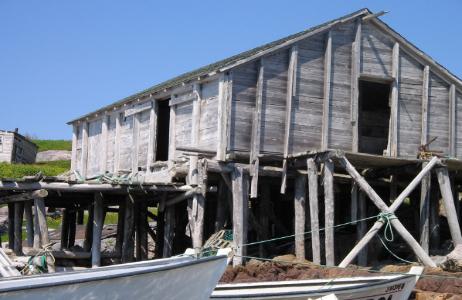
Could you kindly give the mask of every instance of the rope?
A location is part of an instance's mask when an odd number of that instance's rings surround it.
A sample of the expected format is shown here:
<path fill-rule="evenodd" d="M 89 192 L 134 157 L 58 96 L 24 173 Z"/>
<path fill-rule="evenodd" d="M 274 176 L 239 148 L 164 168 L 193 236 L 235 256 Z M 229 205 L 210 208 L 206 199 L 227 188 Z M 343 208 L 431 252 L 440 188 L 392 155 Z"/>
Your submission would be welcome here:
<path fill-rule="evenodd" d="M 318 231 L 326 231 L 324 230 L 329 229 L 333 228 L 333 229 L 349 225 L 355 225 L 356 223 L 370 220 L 379 218 L 380 214 L 378 215 L 372 216 L 357 220 L 331 226 L 326 227 L 318 229 L 319 230 L 312 230 L 297 234 L 293 234 L 274 238 L 265 240 L 258 241 L 250 243 L 243 244 L 242 246 L 249 246 L 261 244 L 271 242 L 287 239 L 296 237 L 297 236 L 302 236 Z"/>
<path fill-rule="evenodd" d="M 389 242 L 393 242 L 394 240 L 394 236 L 393 229 L 391 225 L 391 220 L 396 219 L 398 218 L 392 213 L 386 212 L 380 212 L 377 217 L 377 221 L 381 222 L 385 224 L 384 232 L 384 236 L 385 240 Z"/>
<path fill-rule="evenodd" d="M 377 235 L 380 241 L 384 247 L 392 256 L 401 261 L 405 263 L 411 264 L 415 263 L 410 261 L 409 261 L 400 257 L 393 252 L 393 251 L 388 248 L 386 244 L 382 239 L 380 236 L 381 235 Z"/>

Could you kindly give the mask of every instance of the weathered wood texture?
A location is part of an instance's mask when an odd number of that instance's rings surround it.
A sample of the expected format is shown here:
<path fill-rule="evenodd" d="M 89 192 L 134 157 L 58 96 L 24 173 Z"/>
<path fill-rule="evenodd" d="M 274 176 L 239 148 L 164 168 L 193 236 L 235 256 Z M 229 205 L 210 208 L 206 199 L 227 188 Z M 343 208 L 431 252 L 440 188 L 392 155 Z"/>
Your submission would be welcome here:
<path fill-rule="evenodd" d="M 36 155 L 38 149 L 36 145 L 28 139 L 16 132 L 13 132 L 0 130 L 0 162 L 15 163 L 31 163 L 35 162 Z"/>
<path fill-rule="evenodd" d="M 232 183 L 233 205 L 233 240 L 236 247 L 236 251 L 233 260 L 233 265 L 240 265 L 243 263 L 246 252 L 246 248 L 244 245 L 247 241 L 247 226 L 248 222 L 247 218 L 248 214 L 248 202 L 249 194 L 248 190 L 249 186 L 249 179 L 247 174 L 245 174 L 243 168 L 236 168 L 231 174 Z"/>

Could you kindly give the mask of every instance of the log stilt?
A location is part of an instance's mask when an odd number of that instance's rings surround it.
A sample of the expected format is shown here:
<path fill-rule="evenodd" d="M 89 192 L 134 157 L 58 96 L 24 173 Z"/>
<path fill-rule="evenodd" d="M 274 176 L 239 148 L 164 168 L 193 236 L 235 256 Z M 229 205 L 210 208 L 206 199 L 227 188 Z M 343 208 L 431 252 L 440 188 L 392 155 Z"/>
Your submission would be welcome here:
<path fill-rule="evenodd" d="M 218 192 L 216 204 L 216 215 L 214 227 L 216 232 L 224 228 L 226 219 L 226 213 L 228 205 L 227 202 L 227 198 L 228 190 L 223 180 L 220 180 L 218 186 Z"/>
<path fill-rule="evenodd" d="M 430 204 L 431 182 L 431 174 L 427 174 L 421 181 L 420 204 L 420 244 L 425 251 L 429 254 L 430 244 L 430 224 L 429 220 L 430 214 Z M 427 161 L 422 164 L 422 169 L 427 165 Z"/>
<path fill-rule="evenodd" d="M 357 184 L 353 181 L 352 180 L 351 187 L 351 192 L 350 190 L 351 195 L 350 218 L 351 222 L 356 222 L 358 219 L 358 208 L 359 190 Z"/>
<path fill-rule="evenodd" d="M 137 243 L 137 257 L 136 255 L 137 260 L 146 260 L 148 257 L 148 236 L 147 225 L 148 227 L 147 220 L 147 207 L 146 202 L 143 201 L 138 203 L 137 226 L 136 245 Z"/>
<path fill-rule="evenodd" d="M 33 219 L 34 233 L 33 248 L 37 249 L 41 247 L 41 240 L 39 223 L 38 219 L 37 206 L 34 205 L 32 208 L 33 208 Z"/>
<path fill-rule="evenodd" d="M 15 203 L 14 204 L 14 245 L 13 250 L 16 255 L 22 255 L 22 226 L 24 210 L 24 202 L 17 202 Z"/>
<path fill-rule="evenodd" d="M 269 213 L 271 209 L 271 190 L 269 184 L 265 184 L 260 187 L 260 197 L 258 203 L 258 222 L 262 230 L 258 232 L 257 239 L 260 241 L 269 239 Z M 266 245 L 262 243 L 263 244 L 259 244 L 259 251 L 260 257 L 267 257 Z"/>
<path fill-rule="evenodd" d="M 358 204 L 358 219 L 363 219 L 367 217 L 367 205 L 365 195 L 362 191 L 359 191 Z M 357 259 L 357 264 L 360 266 L 367 266 L 368 260 L 368 251 L 367 247 L 364 247 L 359 253 Z M 357 224 L 357 240 L 358 242 L 363 238 L 367 231 L 367 223 L 366 221 L 362 221 Z"/>
<path fill-rule="evenodd" d="M 93 235 L 93 231 L 94 211 L 94 204 L 91 204 L 88 208 L 88 216 L 87 223 L 85 229 L 85 237 L 83 247 L 85 252 L 86 251 L 90 251 L 92 245 Z"/>
<path fill-rule="evenodd" d="M 69 210 L 69 224 L 68 243 L 68 248 L 70 248 L 74 246 L 75 245 L 76 233 L 77 217 L 77 213 L 75 210 L 71 210 L 70 212 Z"/>
<path fill-rule="evenodd" d="M 163 248 L 163 256 L 164 258 L 169 257 L 172 255 L 173 249 L 173 241 L 175 229 L 175 206 L 172 205 L 165 208 L 165 223 L 164 227 Z"/>
<path fill-rule="evenodd" d="M 12 250 L 14 249 L 14 224 L 15 208 L 15 204 L 13 203 L 8 203 L 8 248 Z"/>
<path fill-rule="evenodd" d="M 122 248 L 124 235 L 124 222 L 125 218 L 126 202 L 122 200 L 119 204 L 118 217 L 117 225 L 116 240 L 115 248 L 119 256 L 122 252 Z"/>
<path fill-rule="evenodd" d="M 436 185 L 432 185 L 430 189 L 430 217 L 429 221 L 430 225 L 429 232 L 430 238 L 429 236 L 430 242 L 430 250 L 433 251 L 439 249 L 440 243 L 440 219 L 439 215 L 440 207 L 439 192 Z"/>
<path fill-rule="evenodd" d="M 159 258 L 163 257 L 164 241 L 164 237 L 165 217 L 165 209 L 166 193 L 164 193 L 161 197 L 158 204 L 157 215 L 156 238 L 155 251 L 155 258 Z"/>
<path fill-rule="evenodd" d="M 26 228 L 26 232 L 27 236 L 26 240 L 27 244 L 27 247 L 33 247 L 34 241 L 34 225 L 32 209 L 32 201 L 27 201 L 23 204 L 25 205 L 24 210 L 25 210 Z"/>
<path fill-rule="evenodd" d="M 324 162 L 324 176 L 323 181 L 325 202 L 325 250 L 326 266 L 333 266 L 335 263 L 334 236 L 334 222 L 335 218 L 334 207 L 334 181 L 333 183 L 334 165 L 331 159 Z"/>
<path fill-rule="evenodd" d="M 64 209 L 62 213 L 61 230 L 61 244 L 60 246 L 61 250 L 66 249 L 70 246 L 68 246 L 69 234 L 69 211 L 66 207 L 66 209 Z"/>
<path fill-rule="evenodd" d="M 94 213 L 92 246 L 91 251 L 91 256 L 92 268 L 99 267 L 101 264 L 101 243 L 102 231 L 104 223 L 104 215 L 103 196 L 99 193 L 95 193 L 94 198 Z"/>
<path fill-rule="evenodd" d="M 35 211 L 37 215 L 37 224 L 38 230 L 40 233 L 40 241 L 42 248 L 50 243 L 49 238 L 48 231 L 48 227 L 46 217 L 46 212 L 44 200 L 43 198 L 34 198 L 34 201 Z"/>
<path fill-rule="evenodd" d="M 444 202 L 447 220 L 448 220 L 449 227 L 454 245 L 462 244 L 462 236 L 454 202 L 453 194 L 451 189 L 450 180 L 447 168 L 443 167 L 438 167 L 440 168 L 436 168 L 436 172 L 439 184 L 442 197 Z"/>
<path fill-rule="evenodd" d="M 306 190 L 306 177 L 302 175 L 298 175 L 295 179 L 295 189 L 294 204 L 295 216 L 294 223 L 295 227 L 294 231 L 295 235 L 295 255 L 298 260 L 303 261 L 306 259 L 305 252 L 305 218 L 306 210 L 305 212 Z"/>
<path fill-rule="evenodd" d="M 317 165 L 313 158 L 309 158 L 307 161 L 307 172 L 309 192 L 310 221 L 311 223 L 311 236 L 313 259 L 313 263 L 317 264 L 321 264 L 320 245 L 319 220 L 318 197 L 318 172 Z"/>
<path fill-rule="evenodd" d="M 237 249 L 233 261 L 233 266 L 242 265 L 246 251 L 243 245 L 247 242 L 247 222 L 249 194 L 248 191 L 249 182 L 248 175 L 244 173 L 243 169 L 239 167 L 236 167 L 231 174 L 232 183 L 233 205 L 233 240 Z"/>
<path fill-rule="evenodd" d="M 124 220 L 124 227 L 123 240 L 122 251 L 121 255 L 122 263 L 132 262 L 134 257 L 134 231 L 135 227 L 134 218 L 135 202 L 132 196 L 128 195 L 126 199 L 126 206 Z"/>

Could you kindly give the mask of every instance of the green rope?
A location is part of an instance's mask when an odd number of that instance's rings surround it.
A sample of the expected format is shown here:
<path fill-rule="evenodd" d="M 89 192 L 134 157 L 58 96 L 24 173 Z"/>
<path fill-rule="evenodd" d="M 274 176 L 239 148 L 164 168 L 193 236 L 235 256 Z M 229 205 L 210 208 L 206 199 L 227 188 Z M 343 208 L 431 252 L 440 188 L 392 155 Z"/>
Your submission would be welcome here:
<path fill-rule="evenodd" d="M 384 236 L 385 240 L 389 242 L 393 242 L 394 240 L 394 236 L 393 229 L 391 224 L 391 220 L 396 219 L 398 218 L 392 213 L 386 212 L 382 212 L 378 214 L 377 219 L 380 223 L 381 222 L 385 224 L 384 232 Z"/>
<path fill-rule="evenodd" d="M 244 244 L 241 246 L 250 246 L 255 245 L 282 240 L 296 237 L 297 236 L 303 236 L 316 231 L 312 230 L 311 231 L 307 231 L 299 234 L 293 234 L 274 238 L 265 240 L 258 241 L 250 243 Z M 361 219 L 331 226 L 318 229 L 317 231 L 324 231 L 327 229 L 333 228 L 337 228 L 349 225 L 354 225 L 359 222 L 367 221 L 373 219 L 377 219 L 380 215 L 379 213 L 379 215 L 368 217 Z"/>
<path fill-rule="evenodd" d="M 412 262 L 407 260 L 400 257 L 387 247 L 386 243 L 384 242 L 380 236 L 381 235 L 377 235 L 379 239 L 384 247 L 392 256 L 401 261 L 405 263 L 412 264 L 414 263 Z"/>

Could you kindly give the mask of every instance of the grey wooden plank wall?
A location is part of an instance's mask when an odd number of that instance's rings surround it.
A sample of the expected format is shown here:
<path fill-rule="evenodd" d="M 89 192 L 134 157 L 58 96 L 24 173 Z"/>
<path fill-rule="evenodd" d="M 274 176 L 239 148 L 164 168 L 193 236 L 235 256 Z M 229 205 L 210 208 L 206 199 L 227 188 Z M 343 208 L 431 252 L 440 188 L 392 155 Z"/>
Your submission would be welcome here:
<path fill-rule="evenodd" d="M 12 158 L 12 152 L 13 148 L 14 136 L 12 133 L 6 132 L 2 132 L 1 134 L 0 132 L 0 136 L 2 139 L 2 144 L 0 147 L 0 162 L 11 162 Z"/>

